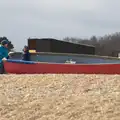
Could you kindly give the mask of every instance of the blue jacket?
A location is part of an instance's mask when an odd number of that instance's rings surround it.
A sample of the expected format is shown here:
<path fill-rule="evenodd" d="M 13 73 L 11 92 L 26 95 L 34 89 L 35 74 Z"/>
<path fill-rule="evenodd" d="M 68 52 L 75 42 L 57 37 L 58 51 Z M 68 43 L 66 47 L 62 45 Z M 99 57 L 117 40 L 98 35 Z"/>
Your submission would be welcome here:
<path fill-rule="evenodd" d="M 3 58 L 5 57 L 7 60 L 8 56 L 8 49 L 3 46 L 0 45 L 0 63 L 1 63 Z"/>
<path fill-rule="evenodd" d="M 28 52 L 24 52 L 22 58 L 23 59 L 21 60 L 30 61 L 30 53 Z"/>

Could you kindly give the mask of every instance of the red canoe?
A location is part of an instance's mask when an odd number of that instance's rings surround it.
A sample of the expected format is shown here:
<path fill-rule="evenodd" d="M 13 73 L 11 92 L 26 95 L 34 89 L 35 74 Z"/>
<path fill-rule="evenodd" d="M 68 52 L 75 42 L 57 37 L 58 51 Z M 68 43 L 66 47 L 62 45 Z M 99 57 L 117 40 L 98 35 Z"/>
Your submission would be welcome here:
<path fill-rule="evenodd" d="M 111 64 L 113 63 L 107 64 L 66 64 L 50 63 L 43 63 L 31 62 L 33 61 L 28 62 L 17 60 L 9 60 L 5 62 L 4 63 L 4 67 L 7 73 L 18 74 L 37 74 L 50 73 L 59 74 L 57 73 L 61 74 L 59 73 L 68 74 L 120 74 L 120 64 Z"/>

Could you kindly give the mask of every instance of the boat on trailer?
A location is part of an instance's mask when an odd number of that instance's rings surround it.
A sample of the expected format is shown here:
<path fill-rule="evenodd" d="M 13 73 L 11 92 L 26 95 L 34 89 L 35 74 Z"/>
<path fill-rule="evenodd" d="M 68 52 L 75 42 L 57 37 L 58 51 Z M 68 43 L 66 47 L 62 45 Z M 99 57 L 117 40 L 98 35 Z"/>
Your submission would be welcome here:
<path fill-rule="evenodd" d="M 42 62 L 31 61 L 15 60 L 9 60 L 8 58 L 8 60 L 4 62 L 4 68 L 7 73 L 16 74 L 46 74 L 44 73 L 51 74 L 120 74 L 120 63 L 101 63 L 85 64 L 79 64 L 74 62 L 68 63 L 58 63 Z"/>

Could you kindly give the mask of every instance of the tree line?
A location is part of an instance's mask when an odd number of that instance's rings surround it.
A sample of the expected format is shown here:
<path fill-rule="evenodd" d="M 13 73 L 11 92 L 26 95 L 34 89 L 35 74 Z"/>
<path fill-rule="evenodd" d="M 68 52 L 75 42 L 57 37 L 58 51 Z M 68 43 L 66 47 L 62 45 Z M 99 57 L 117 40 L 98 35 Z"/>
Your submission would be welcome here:
<path fill-rule="evenodd" d="M 91 45 L 95 46 L 96 52 L 95 54 L 97 55 L 106 56 L 110 56 L 117 57 L 118 55 L 119 52 L 120 54 L 120 32 L 117 32 L 117 33 L 105 35 L 106 36 L 100 37 L 92 36 L 92 37 L 88 39 L 74 38 L 67 37 L 62 40 L 64 41 L 71 42 L 80 44 L 84 44 Z"/>

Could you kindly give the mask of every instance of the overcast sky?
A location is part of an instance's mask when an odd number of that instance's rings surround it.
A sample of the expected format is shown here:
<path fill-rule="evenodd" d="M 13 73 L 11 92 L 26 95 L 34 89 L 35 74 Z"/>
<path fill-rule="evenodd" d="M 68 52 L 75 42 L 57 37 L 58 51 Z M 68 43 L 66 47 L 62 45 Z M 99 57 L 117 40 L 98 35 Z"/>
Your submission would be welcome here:
<path fill-rule="evenodd" d="M 30 37 L 35 37 L 39 38 L 46 37 L 50 37 L 54 38 L 61 39 L 68 36 L 71 37 L 78 37 L 87 38 L 93 35 L 101 36 L 102 35 L 110 33 L 119 32 L 120 30 L 120 0 L 0 0 L 0 36 L 4 36 L 8 37 L 8 39 L 12 41 L 15 46 L 15 48 L 17 51 L 22 49 L 23 46 L 27 44 L 27 39 Z"/>

